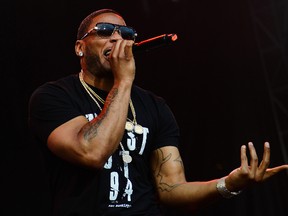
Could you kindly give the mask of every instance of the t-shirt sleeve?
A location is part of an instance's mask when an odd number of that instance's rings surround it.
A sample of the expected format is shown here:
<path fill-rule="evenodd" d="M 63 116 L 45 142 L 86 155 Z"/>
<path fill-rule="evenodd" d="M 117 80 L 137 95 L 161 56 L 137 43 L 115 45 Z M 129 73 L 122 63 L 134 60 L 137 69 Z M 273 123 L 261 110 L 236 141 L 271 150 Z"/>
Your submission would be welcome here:
<path fill-rule="evenodd" d="M 179 145 L 179 141 L 180 133 L 178 125 L 174 115 L 171 109 L 163 99 L 162 99 L 160 104 L 159 107 L 158 114 L 159 116 L 157 134 L 158 134 L 155 139 L 155 149 L 166 146 L 174 146 L 178 147 Z"/>
<path fill-rule="evenodd" d="M 36 134 L 39 139 L 46 143 L 47 139 L 49 135 L 55 128 L 77 116 L 81 115 L 80 111 L 76 107 L 71 98 L 71 94 L 63 87 L 55 85 L 49 83 L 38 88 L 31 96 L 29 103 L 29 126 L 32 130 L 32 133 Z"/>

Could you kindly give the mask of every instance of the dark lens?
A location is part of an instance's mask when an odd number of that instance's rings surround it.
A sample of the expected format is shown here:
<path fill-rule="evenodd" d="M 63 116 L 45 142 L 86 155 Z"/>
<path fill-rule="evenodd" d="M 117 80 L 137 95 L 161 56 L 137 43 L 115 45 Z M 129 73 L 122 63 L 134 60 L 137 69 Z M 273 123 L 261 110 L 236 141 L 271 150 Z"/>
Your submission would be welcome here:
<path fill-rule="evenodd" d="M 135 38 L 135 32 L 136 34 L 135 30 L 130 27 L 125 26 L 121 26 L 119 29 L 121 33 L 122 38 L 126 40 L 134 40 Z"/>
<path fill-rule="evenodd" d="M 109 37 L 111 36 L 113 32 L 115 27 L 114 26 L 113 24 L 105 23 L 98 23 L 96 26 L 96 34 L 100 37 Z"/>

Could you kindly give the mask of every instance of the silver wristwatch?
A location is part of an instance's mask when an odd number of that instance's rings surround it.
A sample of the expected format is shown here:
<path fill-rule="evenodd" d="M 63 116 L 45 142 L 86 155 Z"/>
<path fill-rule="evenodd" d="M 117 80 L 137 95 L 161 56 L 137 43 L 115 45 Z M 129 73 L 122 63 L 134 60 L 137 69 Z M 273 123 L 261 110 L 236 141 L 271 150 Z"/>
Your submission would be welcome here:
<path fill-rule="evenodd" d="M 238 195 L 243 191 L 232 192 L 230 191 L 226 188 L 225 179 L 225 177 L 224 177 L 220 179 L 219 179 L 217 183 L 216 187 L 218 191 L 222 196 L 223 197 L 228 199 Z"/>

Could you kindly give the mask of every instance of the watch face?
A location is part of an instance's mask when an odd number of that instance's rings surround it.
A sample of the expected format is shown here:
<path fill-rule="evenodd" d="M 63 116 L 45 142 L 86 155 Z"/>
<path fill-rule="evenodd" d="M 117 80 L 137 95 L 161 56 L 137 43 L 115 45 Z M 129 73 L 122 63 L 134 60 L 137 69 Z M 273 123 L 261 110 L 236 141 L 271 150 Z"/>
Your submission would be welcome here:
<path fill-rule="evenodd" d="M 235 192 L 231 192 L 226 188 L 225 179 L 226 178 L 222 178 L 218 180 L 216 187 L 219 193 L 225 198 L 230 198 L 237 195 L 241 193 L 241 191 Z"/>

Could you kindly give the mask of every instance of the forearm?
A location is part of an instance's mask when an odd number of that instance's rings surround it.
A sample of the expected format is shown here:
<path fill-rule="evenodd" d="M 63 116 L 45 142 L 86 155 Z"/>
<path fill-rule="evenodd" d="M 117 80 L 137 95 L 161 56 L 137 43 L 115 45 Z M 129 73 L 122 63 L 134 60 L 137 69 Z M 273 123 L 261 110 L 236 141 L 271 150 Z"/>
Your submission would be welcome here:
<path fill-rule="evenodd" d="M 216 187 L 217 183 L 217 180 L 210 180 L 212 181 L 200 182 L 190 182 L 180 183 L 173 185 L 163 183 L 161 188 L 158 188 L 161 202 L 167 205 L 183 206 L 189 210 L 195 211 L 196 210 L 204 207 L 222 198 L 218 191 Z"/>
<path fill-rule="evenodd" d="M 83 126 L 79 134 L 80 138 L 87 149 L 89 151 L 95 152 L 95 155 L 99 155 L 103 158 L 103 162 L 107 160 L 110 155 L 117 149 L 120 142 L 122 138 L 125 128 L 125 123 L 127 118 L 127 114 L 129 106 L 131 88 L 132 84 L 118 84 L 113 86 L 108 95 L 105 101 L 103 109 L 99 115 L 94 119 Z"/>

